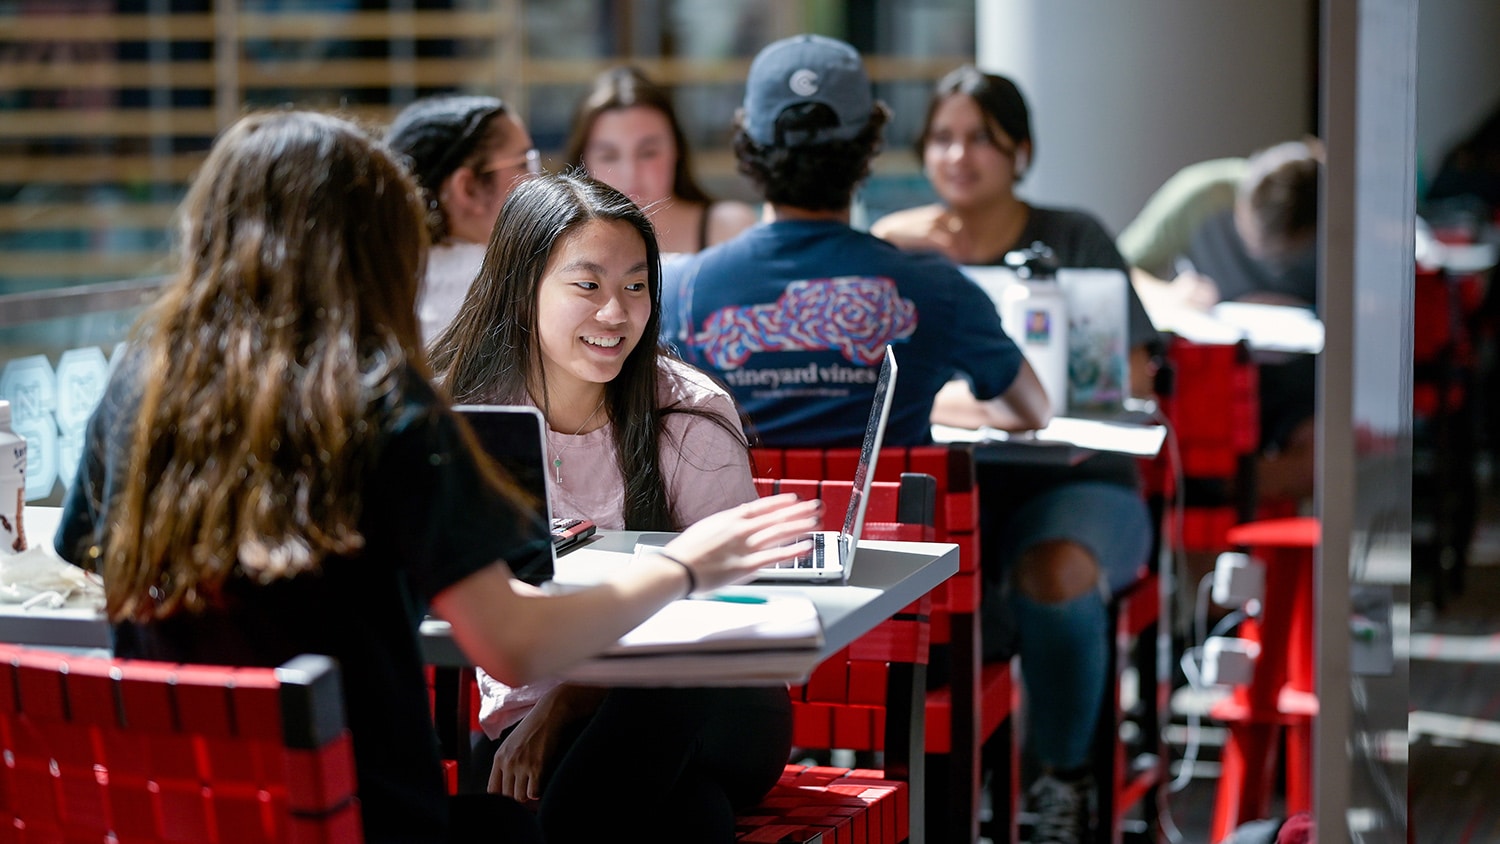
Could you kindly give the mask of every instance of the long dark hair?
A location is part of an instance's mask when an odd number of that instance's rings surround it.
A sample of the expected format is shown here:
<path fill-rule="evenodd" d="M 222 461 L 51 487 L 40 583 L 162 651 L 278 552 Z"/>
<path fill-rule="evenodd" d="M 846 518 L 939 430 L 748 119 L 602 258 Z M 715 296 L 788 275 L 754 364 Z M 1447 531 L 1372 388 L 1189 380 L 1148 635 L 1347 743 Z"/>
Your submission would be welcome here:
<path fill-rule="evenodd" d="M 537 302 L 539 285 L 554 248 L 590 221 L 625 222 L 640 232 L 647 254 L 651 312 L 638 344 L 626 359 L 618 376 L 605 385 L 606 409 L 611 425 L 625 488 L 625 527 L 642 530 L 678 530 L 659 460 L 663 420 L 670 413 L 683 412 L 703 416 L 729 428 L 719 417 L 689 408 L 657 407 L 662 351 L 659 346 L 661 276 L 659 249 L 650 219 L 634 203 L 613 188 L 577 172 L 539 176 L 517 186 L 504 205 L 478 275 L 452 325 L 432 344 L 432 362 L 452 400 L 458 403 L 515 403 L 529 399 L 547 413 L 548 396 L 537 337 Z"/>
<path fill-rule="evenodd" d="M 584 168 L 583 156 L 598 117 L 608 111 L 640 106 L 656 110 L 665 117 L 670 128 L 676 149 L 672 192 L 677 199 L 709 205 L 714 201 L 693 176 L 689 146 L 680 122 L 676 115 L 669 92 L 634 67 L 622 66 L 606 70 L 595 79 L 592 87 L 578 104 L 565 152 L 565 161 L 571 166 Z"/>
<path fill-rule="evenodd" d="M 414 307 L 426 245 L 415 184 L 387 150 L 344 120 L 316 113 L 288 111 L 247 115 L 217 140 L 181 207 L 181 268 L 134 330 L 141 386 L 120 493 L 111 501 L 104 555 L 106 610 L 111 620 L 151 620 L 211 606 L 235 570 L 264 582 L 314 569 L 326 558 L 362 548 L 360 495 L 375 426 L 367 424 L 376 403 L 394 390 L 403 367 L 425 374 Z"/>

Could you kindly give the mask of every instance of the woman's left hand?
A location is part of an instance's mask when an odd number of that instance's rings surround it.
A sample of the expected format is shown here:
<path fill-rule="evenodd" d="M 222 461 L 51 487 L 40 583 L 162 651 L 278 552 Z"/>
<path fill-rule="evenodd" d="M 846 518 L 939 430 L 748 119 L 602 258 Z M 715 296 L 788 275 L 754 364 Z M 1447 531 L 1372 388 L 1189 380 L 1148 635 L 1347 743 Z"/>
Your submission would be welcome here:
<path fill-rule="evenodd" d="M 523 804 L 540 799 L 542 779 L 546 764 L 555 754 L 564 726 L 596 709 L 604 690 L 564 685 L 550 690 L 510 733 L 495 753 L 487 789 L 491 793 L 503 794 Z"/>

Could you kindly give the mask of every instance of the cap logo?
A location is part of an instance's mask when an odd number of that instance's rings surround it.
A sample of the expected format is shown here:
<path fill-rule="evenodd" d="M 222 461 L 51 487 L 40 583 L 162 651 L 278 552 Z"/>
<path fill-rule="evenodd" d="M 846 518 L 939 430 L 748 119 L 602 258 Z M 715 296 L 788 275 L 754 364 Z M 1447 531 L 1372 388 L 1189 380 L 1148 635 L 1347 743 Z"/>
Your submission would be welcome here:
<path fill-rule="evenodd" d="M 793 93 L 802 97 L 809 97 L 817 93 L 819 89 L 819 78 L 816 71 L 804 68 L 796 71 L 790 76 L 788 84 Z"/>

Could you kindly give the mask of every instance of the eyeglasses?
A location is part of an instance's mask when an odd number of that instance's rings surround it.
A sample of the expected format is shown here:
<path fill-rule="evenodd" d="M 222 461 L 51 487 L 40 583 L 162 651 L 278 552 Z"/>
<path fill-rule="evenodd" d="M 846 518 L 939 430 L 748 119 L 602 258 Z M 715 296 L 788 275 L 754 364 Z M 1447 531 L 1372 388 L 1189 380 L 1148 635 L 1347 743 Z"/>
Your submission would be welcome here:
<path fill-rule="evenodd" d="M 539 175 L 543 172 L 539 153 L 537 149 L 531 147 L 523 155 L 497 162 L 493 162 L 483 170 L 478 172 L 478 176 L 486 176 L 492 173 L 524 166 L 526 175 L 531 176 Z"/>
<path fill-rule="evenodd" d="M 423 184 L 434 190 L 439 183 L 457 168 L 464 159 L 471 153 L 478 142 L 489 119 L 504 112 L 504 107 L 486 103 L 473 108 L 464 115 L 459 133 L 440 158 L 426 173 Z"/>

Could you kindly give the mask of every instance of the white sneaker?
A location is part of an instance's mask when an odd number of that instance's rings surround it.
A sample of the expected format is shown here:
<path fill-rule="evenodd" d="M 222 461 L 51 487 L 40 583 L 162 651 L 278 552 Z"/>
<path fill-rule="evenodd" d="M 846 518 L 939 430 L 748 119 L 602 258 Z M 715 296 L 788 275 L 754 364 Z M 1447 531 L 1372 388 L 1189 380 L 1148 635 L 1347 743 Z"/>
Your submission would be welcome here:
<path fill-rule="evenodd" d="M 1028 809 L 1035 819 L 1030 844 L 1080 844 L 1088 839 L 1091 825 L 1094 782 L 1089 775 L 1075 781 L 1066 781 L 1045 773 L 1036 780 L 1027 793 Z"/>

